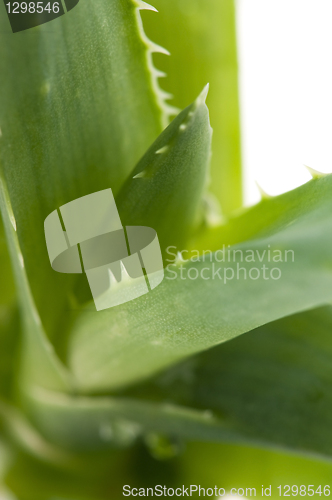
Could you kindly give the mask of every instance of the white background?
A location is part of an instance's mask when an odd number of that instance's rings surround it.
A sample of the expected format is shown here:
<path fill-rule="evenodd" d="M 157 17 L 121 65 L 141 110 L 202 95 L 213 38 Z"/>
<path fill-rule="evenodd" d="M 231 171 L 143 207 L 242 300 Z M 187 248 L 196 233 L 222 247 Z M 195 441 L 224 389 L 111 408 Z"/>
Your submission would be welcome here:
<path fill-rule="evenodd" d="M 293 188 L 309 180 L 310 176 L 303 164 L 324 172 L 332 172 L 332 0 L 237 0 L 237 22 L 240 74 L 241 119 L 246 203 L 252 203 L 258 200 L 259 196 L 255 181 L 269 194 L 278 194 Z"/>

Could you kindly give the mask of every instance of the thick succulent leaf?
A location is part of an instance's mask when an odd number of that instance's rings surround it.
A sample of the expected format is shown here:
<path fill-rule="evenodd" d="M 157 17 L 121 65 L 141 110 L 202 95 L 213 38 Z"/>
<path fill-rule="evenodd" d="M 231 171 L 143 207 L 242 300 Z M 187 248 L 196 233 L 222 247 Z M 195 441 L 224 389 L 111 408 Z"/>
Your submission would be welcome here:
<path fill-rule="evenodd" d="M 332 455 L 331 409 L 332 405 L 331 331 L 332 321 L 332 307 L 325 307 L 283 319 L 260 328 L 242 337 L 210 350 L 168 370 L 148 384 L 136 387 L 121 397 L 82 397 L 74 398 L 37 389 L 32 395 L 35 406 L 34 418 L 42 431 L 49 439 L 73 449 L 95 449 L 129 443 L 137 436 L 151 432 L 169 436 L 194 440 L 228 441 L 254 443 L 261 446 L 285 449 L 302 454 L 315 455 L 330 460 Z"/>
<path fill-rule="evenodd" d="M 284 453 L 217 443 L 194 442 L 182 447 L 180 453 L 167 460 L 155 460 L 142 445 L 125 450 L 119 450 L 102 455 L 104 460 L 96 459 L 96 455 L 89 455 L 87 466 L 77 471 L 52 467 L 48 464 L 37 461 L 22 453 L 17 453 L 6 475 L 6 482 L 20 500 L 41 500 L 57 498 L 64 500 L 109 500 L 110 496 L 115 500 L 123 499 L 123 485 L 129 484 L 133 487 L 152 487 L 159 484 L 164 484 L 170 487 L 193 484 L 193 479 L 204 488 L 208 488 L 215 484 L 228 490 L 243 485 L 256 488 L 258 497 L 262 484 L 272 485 L 272 499 L 279 498 L 277 487 L 281 484 L 329 484 L 332 467 L 330 463 L 304 457 L 298 457 Z"/>
<path fill-rule="evenodd" d="M 49 441 L 59 444 L 64 448 L 71 451 L 80 451 L 95 450 L 127 446 L 131 444 L 140 436 L 147 433 L 158 433 L 190 439 L 200 439 L 211 440 L 219 438 L 240 439 L 230 427 L 224 425 L 221 419 L 214 417 L 211 413 L 168 403 L 160 404 L 132 398 L 102 397 L 73 397 L 36 388 L 30 392 L 30 414 L 36 426 Z"/>
<path fill-rule="evenodd" d="M 0 414 L 1 428 L 7 440 L 16 445 L 30 454 L 48 463 L 55 464 L 61 464 L 65 467 L 73 463 L 73 457 L 62 449 L 55 445 L 53 445 L 46 441 L 37 430 L 33 427 L 24 414 L 11 405 L 0 400 Z"/>
<path fill-rule="evenodd" d="M 212 161 L 210 190 L 219 199 L 224 213 L 229 213 L 242 205 L 242 190 L 238 88 L 238 74 L 236 44 L 235 9 L 233 0 L 167 0 L 154 0 L 153 5 L 159 10 L 159 15 L 148 12 L 144 13 L 143 21 L 148 35 L 154 40 L 169 49 L 172 57 L 166 58 L 156 55 L 156 63 L 167 75 L 161 86 L 174 95 L 174 105 L 182 109 L 196 96 L 202 86 L 207 82 L 211 85 L 208 101 L 214 133 L 212 147 L 213 152 Z M 180 38 L 173 33 L 181 34 Z"/>
<path fill-rule="evenodd" d="M 332 175 L 313 181 L 287 194 L 285 201 L 293 200 L 293 210 L 287 210 L 288 204 L 284 203 L 285 213 L 271 223 L 271 231 L 263 237 L 235 246 L 246 257 L 248 251 L 256 255 L 256 262 L 220 262 L 221 253 L 187 262 L 181 267 L 174 266 L 168 269 L 164 281 L 149 294 L 120 306 L 94 314 L 92 306 L 80 315 L 73 326 L 69 348 L 69 365 L 82 390 L 96 391 L 112 389 L 135 382 L 185 357 L 237 336 L 254 328 L 282 317 L 327 303 L 332 300 L 332 202 L 331 197 Z M 243 279 L 244 271 L 240 271 L 237 279 L 237 265 L 247 271 L 247 278 L 252 267 L 260 269 L 261 279 Z M 262 263 L 269 269 L 278 267 L 281 279 L 263 278 Z M 281 253 L 283 262 L 266 262 L 269 250 Z M 268 207 L 267 203 L 256 209 L 262 211 L 262 220 Z M 286 258 L 286 250 L 290 250 L 293 257 Z M 234 275 L 234 279 L 225 280 L 225 268 L 227 277 Z M 259 263 L 257 255 L 263 256 Z"/>
<path fill-rule="evenodd" d="M 143 446 L 137 446 L 128 450 L 118 450 L 114 453 L 107 453 L 103 462 L 92 455 L 88 461 L 88 466 L 78 471 L 59 469 L 37 461 L 21 453 L 16 456 L 6 476 L 6 482 L 20 500 L 42 500 L 53 498 L 64 500 L 110 500 L 123 500 L 123 485 L 128 484 L 134 487 L 152 487 L 159 484 L 175 487 L 193 484 L 193 480 L 204 488 L 208 488 L 215 484 L 225 488 L 229 492 L 231 488 L 243 485 L 257 488 L 257 497 L 263 484 L 272 485 L 272 499 L 279 498 L 277 487 L 281 484 L 305 484 L 324 485 L 330 483 L 331 471 L 332 467 L 330 463 L 287 454 L 218 443 L 186 443 L 181 453 L 168 460 L 155 460 Z"/>
<path fill-rule="evenodd" d="M 332 405 L 332 346 L 331 341 L 332 319 L 332 307 L 328 306 L 295 315 L 266 325 L 230 342 L 201 354 L 184 363 L 165 372 L 149 387 L 135 391 L 131 395 L 143 397 L 145 393 L 162 400 L 170 398 L 176 403 L 199 408 L 207 408 L 222 419 L 225 425 L 250 440 L 262 445 L 276 446 L 303 453 L 320 455 L 330 459 L 332 455 L 331 409 Z"/>
<path fill-rule="evenodd" d="M 70 375 L 58 360 L 54 352 L 54 349 L 44 331 L 31 291 L 25 268 L 25 263 L 19 243 L 15 221 L 6 184 L 4 180 L 0 176 L 0 210 L 2 215 L 10 253 L 17 289 L 19 302 L 22 314 L 22 321 L 25 334 L 23 338 L 21 349 L 23 364 L 17 363 L 16 369 L 10 375 L 11 377 L 15 375 L 22 386 L 37 383 L 40 385 L 60 390 L 68 389 L 71 385 Z M 13 369 L 13 360 L 8 360 L 10 365 Z M 9 342 L 5 333 L 5 341 Z M 11 333 L 11 328 L 9 325 L 9 333 Z M 8 351 L 5 355 L 9 355 Z"/>
<path fill-rule="evenodd" d="M 149 226 L 156 230 L 164 254 L 169 245 L 181 250 L 186 243 L 189 237 L 201 221 L 203 209 L 202 199 L 206 189 L 210 156 L 211 138 L 212 133 L 209 122 L 209 114 L 205 102 L 207 86 L 193 104 L 189 106 L 176 117 L 169 126 L 158 138 L 139 162 L 122 189 L 116 201 L 123 225 Z"/>
<path fill-rule="evenodd" d="M 114 460 L 112 462 L 108 456 L 107 458 L 109 466 L 108 476 L 112 476 L 108 482 L 104 477 L 95 477 L 87 467 L 82 474 L 70 468 L 52 467 L 48 464 L 44 462 L 32 459 L 29 455 L 18 452 L 6 476 L 6 483 L 17 496 L 18 500 L 108 500 L 110 497 L 115 500 L 120 497 L 113 496 L 113 490 L 112 479 L 114 480 L 113 474 L 116 464 Z M 92 459 L 89 467 L 94 469 Z M 120 470 L 115 470 L 118 474 Z M 124 476 L 119 476 L 124 480 Z"/>
<path fill-rule="evenodd" d="M 16 304 L 15 303 L 15 289 L 9 255 L 4 232 L 3 224 L 0 216 L 0 274 L 1 278 L 0 287 L 0 393 L 2 397 L 8 397 L 11 391 L 13 377 L 17 368 L 16 360 L 19 327 L 19 323 Z"/>
<path fill-rule="evenodd" d="M 151 66 L 151 53 L 160 49 L 148 41 L 142 30 L 139 9 L 147 8 L 146 4 L 132 0 L 96 0 L 92 2 L 82 1 L 68 13 L 48 23 L 12 35 L 4 3 L 0 3 L 0 125 L 1 129 L 0 148 L 0 159 L 10 198 L 22 252 L 33 296 L 47 332 L 50 336 L 64 327 L 61 311 L 68 309 L 68 291 L 73 289 L 74 276 L 55 273 L 50 267 L 45 244 L 43 222 L 47 215 L 62 204 L 89 193 L 110 187 L 116 192 L 142 154 L 161 131 L 162 116 L 167 109 L 161 105 L 162 97 L 156 94 L 156 73 Z"/>
<path fill-rule="evenodd" d="M 214 410 L 233 422 L 237 428 L 251 439 L 276 445 L 299 451 L 332 457 L 331 415 L 332 395 L 331 344 L 332 308 L 328 307 L 296 315 L 265 326 L 202 356 L 198 363 L 200 366 L 196 372 L 198 385 L 195 389 L 194 399 L 200 405 L 210 407 L 214 399 Z"/>
<path fill-rule="evenodd" d="M 301 216 L 307 215 L 323 206 L 331 191 L 330 182 L 322 177 L 313 177 L 313 182 L 309 182 L 301 186 L 301 188 L 286 193 L 280 196 L 272 197 L 263 197 L 257 205 L 244 209 L 234 216 L 229 218 L 226 224 L 215 228 L 207 227 L 203 228 L 196 234 L 191 242 L 191 247 L 202 251 L 208 249 L 214 251 L 222 247 L 223 244 L 228 245 L 232 245 L 255 238 L 269 235 L 277 232 L 284 227 L 291 224 Z M 320 182 L 314 182 L 320 179 Z"/>
<path fill-rule="evenodd" d="M 13 382 L 17 368 L 17 361 L 19 333 L 20 327 L 15 295 L 15 288 L 12 270 L 2 220 L 0 216 L 0 274 L 1 278 L 0 285 L 0 391 L 1 397 L 8 397 L 11 393 Z"/>
<path fill-rule="evenodd" d="M 120 500 L 123 496 L 123 488 L 124 484 L 141 485 L 145 482 L 149 487 L 155 482 L 162 480 L 162 484 L 172 484 L 172 480 L 178 477 L 176 464 L 172 463 L 158 462 L 151 457 L 142 445 L 133 448 L 97 453 L 90 453 L 80 457 L 81 460 L 79 466 L 66 468 L 62 466 L 54 467 L 47 463 L 35 460 L 23 453 L 18 453 L 6 476 L 6 483 L 17 495 L 20 500 L 111 500 Z M 153 479 L 149 476 L 153 473 Z"/>

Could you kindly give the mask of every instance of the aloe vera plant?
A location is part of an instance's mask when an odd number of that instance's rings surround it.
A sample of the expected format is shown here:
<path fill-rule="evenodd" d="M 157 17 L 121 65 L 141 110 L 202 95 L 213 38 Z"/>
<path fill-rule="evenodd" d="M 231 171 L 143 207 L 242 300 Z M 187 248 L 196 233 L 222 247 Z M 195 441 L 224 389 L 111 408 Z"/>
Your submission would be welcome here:
<path fill-rule="evenodd" d="M 13 499 L 122 499 L 122 486 L 149 487 L 162 483 L 172 487 L 198 480 L 209 486 L 219 481 L 217 466 L 223 468 L 222 485 L 226 490 L 244 480 L 257 485 L 274 480 L 273 471 L 284 463 L 282 479 L 302 482 L 301 470 L 314 481 L 328 481 L 332 450 L 331 405 L 332 245 L 332 178 L 314 172 L 312 180 L 300 188 L 274 198 L 264 198 L 254 208 L 242 207 L 234 6 L 232 0 L 158 1 L 159 17 L 141 0 L 81 0 L 73 10 L 49 23 L 12 35 L 3 4 L 0 8 L 0 202 L 3 225 L 0 230 L 1 287 L 0 292 L 0 498 Z M 157 232 L 165 265 L 165 279 L 148 294 L 113 308 L 95 312 L 85 275 L 55 273 L 50 264 L 45 241 L 44 220 L 53 211 L 77 198 L 111 188 L 124 226 L 150 226 Z M 167 69 L 169 89 L 179 110 L 169 104 L 169 94 L 160 88 L 158 64 Z M 296 458 L 281 456 L 264 448 L 295 453 Z M 166 63 L 165 50 L 146 35 L 174 52 Z M 175 32 L 186 33 L 184 46 L 179 45 Z M 236 465 L 243 462 L 250 471 L 248 475 Z M 210 98 L 213 139 L 207 105 Z M 265 476 L 259 476 L 255 468 L 265 467 Z M 226 259 L 236 251 L 240 261 Z M 313 454 L 322 462 L 309 461 Z"/>

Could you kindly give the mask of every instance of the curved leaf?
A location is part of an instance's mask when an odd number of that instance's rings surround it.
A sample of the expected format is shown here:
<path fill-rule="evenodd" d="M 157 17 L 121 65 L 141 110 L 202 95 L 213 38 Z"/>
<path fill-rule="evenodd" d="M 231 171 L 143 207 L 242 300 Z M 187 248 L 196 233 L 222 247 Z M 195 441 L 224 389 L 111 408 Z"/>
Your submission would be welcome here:
<path fill-rule="evenodd" d="M 225 215 L 242 206 L 242 183 L 238 89 L 238 72 L 236 43 L 235 8 L 233 0 L 167 0 L 154 0 L 153 4 L 159 10 L 159 15 L 148 12 L 144 13 L 144 25 L 148 34 L 171 52 L 171 58 L 163 58 L 155 56 L 157 65 L 167 74 L 162 86 L 174 96 L 174 105 L 183 108 L 193 99 L 206 82 L 210 83 L 208 102 L 214 134 L 212 144 L 211 183 L 209 188 L 219 201 Z M 180 38 L 173 33 L 181 34 Z"/>
<path fill-rule="evenodd" d="M 59 206 L 78 197 L 109 187 L 116 192 L 142 154 L 161 131 L 162 115 L 167 112 L 160 93 L 156 94 L 157 71 L 151 65 L 151 53 L 162 49 L 150 42 L 143 32 L 139 10 L 149 7 L 143 2 L 108 0 L 96 0 L 92 2 L 82 1 L 68 13 L 46 24 L 16 34 L 11 33 L 4 3 L 0 3 L 0 160 L 10 199 L 20 244 L 33 296 L 47 333 L 52 336 L 66 327 L 62 314 L 68 309 L 68 293 L 73 290 L 75 279 L 70 275 L 57 274 L 50 267 L 46 249 L 43 224 L 46 217 Z"/>
<path fill-rule="evenodd" d="M 0 218 L 0 272 L 1 276 L 0 297 L 0 313 L 6 309 L 14 300 L 15 296 L 15 289 L 13 277 L 10 263 L 10 259 L 7 246 L 6 241 L 3 225 L 1 217 Z"/>
<path fill-rule="evenodd" d="M 17 382 L 21 387 L 31 384 L 36 384 L 60 390 L 68 390 L 72 383 L 71 377 L 64 367 L 59 361 L 55 354 L 54 349 L 46 335 L 33 299 L 26 272 L 24 259 L 20 248 L 7 188 L 4 181 L 0 175 L 0 208 L 6 233 L 9 248 L 22 316 L 23 330 L 24 334 L 21 349 L 21 359 L 22 363 L 18 365 L 12 376 L 16 376 Z"/>
<path fill-rule="evenodd" d="M 120 192 L 116 201 L 123 225 L 149 226 L 156 230 L 163 252 L 170 244 L 176 248 L 181 249 L 200 222 L 202 217 L 202 199 L 205 191 L 210 157 L 211 137 L 212 133 L 209 123 L 209 114 L 205 103 L 207 87 L 195 102 L 179 114 L 157 139 L 139 162 Z"/>
<path fill-rule="evenodd" d="M 204 409 L 208 408 L 212 414 L 221 418 L 227 427 L 231 428 L 245 439 L 262 446 L 278 447 L 306 454 L 313 454 L 330 459 L 332 455 L 331 411 L 332 403 L 331 333 L 332 325 L 332 307 L 328 306 L 292 316 L 266 325 L 239 338 L 210 350 L 195 357 L 183 364 L 175 367 L 162 374 L 154 383 L 130 393 L 131 397 L 135 396 L 141 398 L 147 395 L 161 401 L 171 398 L 177 404 Z"/>
<path fill-rule="evenodd" d="M 280 197 L 280 204 L 292 198 L 293 210 L 288 210 L 285 202 L 285 213 L 272 223 L 265 236 L 231 248 L 238 251 L 230 261 L 225 253 L 208 254 L 208 257 L 188 261 L 181 266 L 173 266 L 168 269 L 163 283 L 147 295 L 115 308 L 95 313 L 89 308 L 79 316 L 73 326 L 69 348 L 69 365 L 83 391 L 96 391 L 114 389 L 137 381 L 183 358 L 235 337 L 256 327 L 294 313 L 328 303 L 332 298 L 332 203 L 331 198 L 332 176 L 325 176 Z M 266 204 L 256 209 L 263 216 L 267 208 Z M 277 263 L 273 261 L 273 251 L 282 256 Z M 248 253 L 255 256 L 255 263 L 245 259 Z M 278 269 L 266 277 L 263 265 L 267 267 L 269 274 L 274 267 Z M 222 255 L 226 256 L 226 262 L 220 262 Z M 256 269 L 249 277 L 252 268 Z"/>
<path fill-rule="evenodd" d="M 80 397 L 74 398 L 37 389 L 30 395 L 34 406 L 34 418 L 44 434 L 50 439 L 70 449 L 100 449 L 121 444 L 128 444 L 138 436 L 153 432 L 168 436 L 193 440 L 227 441 L 253 444 L 266 447 L 284 449 L 301 454 L 318 456 L 330 460 L 332 455 L 331 409 L 332 405 L 331 331 L 332 319 L 332 307 L 325 307 L 280 320 L 255 330 L 244 336 L 210 350 L 168 370 L 147 384 L 134 388 L 120 397 Z"/>

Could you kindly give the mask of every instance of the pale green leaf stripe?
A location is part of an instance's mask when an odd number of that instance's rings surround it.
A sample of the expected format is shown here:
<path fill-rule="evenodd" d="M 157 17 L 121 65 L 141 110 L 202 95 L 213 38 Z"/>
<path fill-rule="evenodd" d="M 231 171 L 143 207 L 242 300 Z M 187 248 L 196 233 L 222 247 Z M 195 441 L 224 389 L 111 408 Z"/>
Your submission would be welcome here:
<path fill-rule="evenodd" d="M 238 72 L 236 42 L 235 9 L 234 0 L 153 0 L 153 4 L 159 11 L 158 15 L 148 12 L 143 15 L 144 27 L 151 38 L 169 49 L 172 57 L 166 58 L 156 56 L 156 64 L 166 72 L 166 79 L 161 83 L 163 87 L 174 95 L 174 105 L 183 108 L 191 102 L 206 83 L 210 82 L 210 90 L 207 102 L 210 110 L 212 127 L 214 131 L 212 146 L 212 161 L 210 190 L 218 198 L 224 213 L 228 214 L 242 205 L 242 184 L 238 87 Z M 180 36 L 173 36 L 176 32 Z"/>
<path fill-rule="evenodd" d="M 6 436 L 10 436 L 11 440 L 17 444 L 20 448 L 25 450 L 30 454 L 44 461 L 52 463 L 67 465 L 72 459 L 72 457 L 62 449 L 47 442 L 44 438 L 31 424 L 24 414 L 11 405 L 8 404 L 0 400 L 0 416 L 2 428 L 5 432 Z"/>
<path fill-rule="evenodd" d="M 190 236 L 202 221 L 203 211 L 203 196 L 206 190 L 210 156 L 212 130 L 209 123 L 209 113 L 205 103 L 208 88 L 206 87 L 193 104 L 189 106 L 176 117 L 157 139 L 138 163 L 117 197 L 116 202 L 123 225 L 146 226 L 154 228 L 157 232 L 159 240 L 163 253 L 168 246 L 172 245 L 181 250 Z"/>
<path fill-rule="evenodd" d="M 0 393 L 9 395 L 11 388 L 11 381 L 14 375 L 15 346 L 18 336 L 19 327 L 16 308 L 15 289 L 10 260 L 3 227 L 2 221 L 0 216 Z"/>
<path fill-rule="evenodd" d="M 168 279 L 174 277 L 174 269 L 167 272 L 163 283 L 149 294 L 118 307 L 96 313 L 91 307 L 80 315 L 73 326 L 69 346 L 69 366 L 77 379 L 82 391 L 96 391 L 114 389 L 140 380 L 185 357 L 237 336 L 254 328 L 282 317 L 327 303 L 332 300 L 332 176 L 310 181 L 310 183 L 280 197 L 280 207 L 287 207 L 290 197 L 294 202 L 293 210 L 283 213 L 269 235 L 236 246 L 245 256 L 247 249 L 261 255 L 269 250 L 281 250 L 283 262 L 265 262 L 268 268 L 277 267 L 281 270 L 281 279 L 234 279 L 226 282 L 213 275 L 213 269 L 221 267 L 221 278 L 225 267 L 236 269 L 236 262 L 223 263 L 204 261 L 185 263 L 184 270 L 191 268 L 191 276 L 203 274 L 211 279 L 180 279 L 178 268 L 177 279 Z M 241 266 L 248 272 L 252 267 L 261 268 L 263 264 L 256 258 L 256 262 L 242 262 Z M 285 257 L 285 250 L 293 250 L 295 259 Z M 264 211 L 269 209 L 266 203 L 259 208 Z"/>
<path fill-rule="evenodd" d="M 65 328 L 61 312 L 68 309 L 68 294 L 73 288 L 75 281 L 72 276 L 55 273 L 50 267 L 44 237 L 43 222 L 47 215 L 61 205 L 83 195 L 110 187 L 116 192 L 140 157 L 161 131 L 162 116 L 167 110 L 160 107 L 161 95 L 156 95 L 156 72 L 152 74 L 151 53 L 161 49 L 149 42 L 143 32 L 138 9 L 147 7 L 133 0 L 82 0 L 75 8 L 61 17 L 35 28 L 12 34 L 3 1 L 0 5 L 0 158 L 16 222 L 17 231 L 31 289 L 46 331 L 51 336 Z"/>
<path fill-rule="evenodd" d="M 71 385 L 71 376 L 61 364 L 56 356 L 52 345 L 47 338 L 43 329 L 40 318 L 33 299 L 26 273 L 24 259 L 20 247 L 17 235 L 15 222 L 10 202 L 7 188 L 4 179 L 0 176 L 0 206 L 8 243 L 14 274 L 22 316 L 24 335 L 21 348 L 22 354 L 22 364 L 15 375 L 21 387 L 31 384 L 37 384 L 42 386 L 60 390 L 68 390 Z"/>
<path fill-rule="evenodd" d="M 10 260 L 5 237 L 3 225 L 2 221 L 0 216 L 0 274 L 1 278 L 0 285 L 0 318 L 1 314 L 5 314 L 6 307 L 11 304 L 14 300 L 15 296 L 15 289 L 10 262 Z"/>

